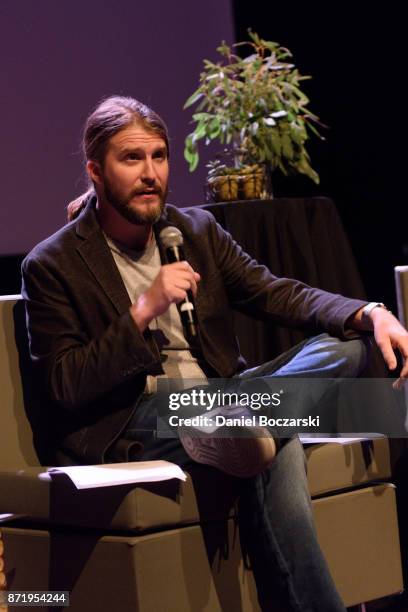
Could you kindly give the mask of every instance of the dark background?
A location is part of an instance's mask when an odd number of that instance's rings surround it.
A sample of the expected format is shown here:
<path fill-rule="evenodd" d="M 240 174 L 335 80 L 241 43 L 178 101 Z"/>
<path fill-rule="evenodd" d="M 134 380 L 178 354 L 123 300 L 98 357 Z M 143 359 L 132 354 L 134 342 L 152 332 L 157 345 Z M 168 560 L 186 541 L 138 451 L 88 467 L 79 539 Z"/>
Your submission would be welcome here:
<path fill-rule="evenodd" d="M 237 40 L 245 39 L 248 26 L 265 38 L 277 41 L 293 52 L 295 62 L 302 73 L 313 75 L 313 80 L 303 83 L 311 101 L 310 107 L 330 129 L 326 131 L 326 142 L 311 140 L 310 149 L 313 165 L 320 175 L 321 183 L 317 186 L 307 179 L 282 179 L 276 175 L 274 185 L 275 195 L 328 195 L 335 201 L 353 248 L 369 299 L 383 301 L 395 308 L 393 266 L 408 264 L 408 220 L 406 196 L 407 155 L 405 139 L 407 135 L 406 102 L 406 38 L 402 6 L 393 0 L 384 4 L 345 1 L 334 3 L 270 2 L 235 0 L 234 5 Z"/>
<path fill-rule="evenodd" d="M 128 93 L 152 105 L 167 120 L 172 138 L 172 176 L 170 201 L 184 206 L 203 202 L 204 163 L 194 175 L 189 175 L 182 153 L 184 137 L 189 131 L 189 112 L 182 111 L 183 102 L 196 87 L 203 57 L 216 58 L 215 48 L 222 38 L 232 41 L 245 39 L 250 26 L 262 36 L 289 47 L 301 72 L 314 77 L 304 85 L 312 101 L 310 107 L 328 126 L 325 143 L 314 139 L 310 143 L 311 162 L 322 178 L 319 186 L 303 178 L 274 178 L 274 196 L 327 195 L 334 200 L 346 229 L 370 300 L 383 300 L 395 308 L 393 265 L 408 263 L 407 213 L 405 192 L 406 76 L 402 7 L 393 1 L 376 8 L 372 3 L 284 3 L 243 0 L 169 3 L 161 0 L 151 5 L 136 0 L 98 1 L 6 0 L 0 4 L 0 71 L 3 83 L 1 100 L 2 142 L 0 157 L 2 204 L 0 208 L 0 254 L 10 255 L 0 260 L 0 293 L 11 293 L 19 291 L 18 257 L 65 222 L 65 203 L 83 190 L 81 157 L 79 153 L 80 130 L 87 113 L 104 94 Z M 211 157 L 207 150 L 202 159 Z"/>

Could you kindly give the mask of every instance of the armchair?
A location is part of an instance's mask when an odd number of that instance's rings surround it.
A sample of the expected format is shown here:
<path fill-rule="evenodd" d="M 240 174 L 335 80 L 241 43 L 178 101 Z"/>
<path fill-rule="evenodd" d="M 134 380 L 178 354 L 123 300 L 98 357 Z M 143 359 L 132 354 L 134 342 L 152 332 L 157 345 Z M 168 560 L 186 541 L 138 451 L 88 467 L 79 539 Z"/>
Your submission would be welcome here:
<path fill-rule="evenodd" d="M 15 338 L 20 333 L 18 311 L 23 306 L 18 296 L 0 297 L 0 387 L 2 391 L 0 435 L 0 513 L 12 513 L 19 517 L 1 524 L 7 587 L 13 590 L 70 590 L 72 612 L 89 612 L 114 608 L 126 612 L 177 611 L 205 610 L 209 612 L 259 610 L 251 572 L 244 567 L 233 517 L 235 492 L 230 480 L 217 470 L 210 484 L 216 496 L 205 495 L 208 485 L 203 469 L 198 479 L 191 473 L 185 483 L 170 481 L 145 485 L 131 485 L 78 491 L 64 474 L 51 474 L 38 463 L 25 410 L 18 353 Z M 308 475 L 319 540 L 345 604 L 350 606 L 402 591 L 402 582 L 394 486 L 389 483 L 390 467 L 388 443 L 385 439 L 347 444 L 317 444 L 307 448 Z"/>

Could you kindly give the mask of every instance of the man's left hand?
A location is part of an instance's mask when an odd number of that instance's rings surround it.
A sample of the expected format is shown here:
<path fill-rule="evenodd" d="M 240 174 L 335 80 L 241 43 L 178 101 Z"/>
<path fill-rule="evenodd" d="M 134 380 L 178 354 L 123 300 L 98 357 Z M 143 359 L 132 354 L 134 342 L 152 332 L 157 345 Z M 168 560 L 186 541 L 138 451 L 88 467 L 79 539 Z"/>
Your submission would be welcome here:
<path fill-rule="evenodd" d="M 377 344 L 389 369 L 394 370 L 397 366 L 397 359 L 395 349 L 399 350 L 403 358 L 403 366 L 398 379 L 394 382 L 393 387 L 397 389 L 401 388 L 408 377 L 408 331 L 403 327 L 395 316 L 389 311 L 384 308 L 378 307 L 371 310 L 367 318 L 371 319 L 372 329 Z M 367 326 L 367 321 L 363 321 L 363 309 L 360 309 L 354 316 L 351 322 L 351 326 L 355 329 L 369 329 L 370 323 Z"/>

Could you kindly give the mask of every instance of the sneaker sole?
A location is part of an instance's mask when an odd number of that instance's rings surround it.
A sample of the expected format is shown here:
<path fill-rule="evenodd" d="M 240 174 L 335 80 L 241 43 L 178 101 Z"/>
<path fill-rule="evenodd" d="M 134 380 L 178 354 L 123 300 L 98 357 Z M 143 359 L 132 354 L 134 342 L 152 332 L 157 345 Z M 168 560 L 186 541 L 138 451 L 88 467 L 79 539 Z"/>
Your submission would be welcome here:
<path fill-rule="evenodd" d="M 196 437 L 180 431 L 180 441 L 188 455 L 196 462 L 216 467 L 230 475 L 240 478 L 246 478 L 256 476 L 267 468 L 276 456 L 277 447 L 274 439 L 266 429 L 255 427 L 248 431 L 248 437 L 233 437 L 232 432 L 229 437 Z"/>

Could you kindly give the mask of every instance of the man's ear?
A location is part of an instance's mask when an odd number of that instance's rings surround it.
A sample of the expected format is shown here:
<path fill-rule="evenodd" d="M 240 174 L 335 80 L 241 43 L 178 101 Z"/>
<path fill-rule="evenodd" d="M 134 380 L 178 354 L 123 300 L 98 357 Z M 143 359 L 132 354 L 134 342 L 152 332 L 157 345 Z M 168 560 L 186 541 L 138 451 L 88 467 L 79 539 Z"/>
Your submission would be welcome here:
<path fill-rule="evenodd" d="M 93 183 L 100 185 L 102 182 L 102 173 L 100 163 L 95 161 L 89 160 L 86 165 L 86 169 L 89 176 Z"/>

